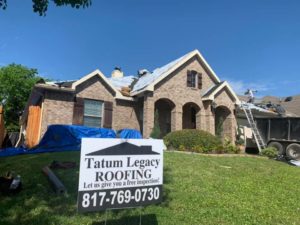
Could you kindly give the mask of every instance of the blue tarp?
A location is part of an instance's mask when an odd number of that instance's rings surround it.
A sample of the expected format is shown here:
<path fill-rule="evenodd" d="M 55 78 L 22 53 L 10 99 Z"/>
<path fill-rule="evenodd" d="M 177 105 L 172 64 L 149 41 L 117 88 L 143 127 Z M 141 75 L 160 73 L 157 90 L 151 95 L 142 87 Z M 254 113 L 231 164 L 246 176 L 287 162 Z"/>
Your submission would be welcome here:
<path fill-rule="evenodd" d="M 52 149 L 56 151 L 80 150 L 81 138 L 116 138 L 116 134 L 113 130 L 104 128 L 93 128 L 84 126 L 70 125 L 50 125 L 47 130 L 45 134 L 38 145 L 34 148 L 36 151 L 41 150 L 46 150 L 44 149 L 50 150 Z"/>
<path fill-rule="evenodd" d="M 9 148 L 0 150 L 0 157 L 17 155 L 24 154 L 31 154 L 49 152 L 74 151 L 80 151 L 81 143 L 81 138 L 116 138 L 116 134 L 114 130 L 110 129 L 102 128 L 93 128 L 84 126 L 70 125 L 50 125 L 47 130 L 40 142 L 37 146 L 31 149 L 23 148 Z M 143 138 L 139 131 L 131 129 L 124 129 L 118 132 L 120 138 L 129 139 L 138 139 Z"/>
<path fill-rule="evenodd" d="M 120 130 L 118 133 L 120 138 L 125 139 L 142 139 L 142 136 L 140 132 L 136 130 L 132 129 L 122 129 L 124 130 Z"/>

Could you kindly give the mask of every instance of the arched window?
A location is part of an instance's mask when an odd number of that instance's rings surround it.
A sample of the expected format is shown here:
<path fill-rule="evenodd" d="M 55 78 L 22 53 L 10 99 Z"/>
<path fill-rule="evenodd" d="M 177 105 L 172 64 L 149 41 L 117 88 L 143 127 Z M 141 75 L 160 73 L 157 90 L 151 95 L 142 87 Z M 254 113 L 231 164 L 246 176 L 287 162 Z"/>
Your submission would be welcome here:
<path fill-rule="evenodd" d="M 187 77 L 187 87 L 191 87 L 195 88 L 202 89 L 202 74 L 197 72 L 198 71 L 192 70 L 188 70 Z"/>

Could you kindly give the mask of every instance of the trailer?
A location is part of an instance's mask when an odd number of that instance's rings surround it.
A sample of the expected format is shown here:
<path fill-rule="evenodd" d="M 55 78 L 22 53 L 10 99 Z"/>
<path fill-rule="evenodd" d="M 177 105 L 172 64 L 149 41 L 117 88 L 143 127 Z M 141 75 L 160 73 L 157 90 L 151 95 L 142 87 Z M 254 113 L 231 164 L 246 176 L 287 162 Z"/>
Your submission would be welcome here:
<path fill-rule="evenodd" d="M 300 117 L 283 117 L 281 118 L 257 118 L 255 119 L 258 130 L 262 138 L 268 147 L 273 147 L 277 149 L 279 155 L 285 155 L 288 159 L 299 160 L 300 158 Z"/>

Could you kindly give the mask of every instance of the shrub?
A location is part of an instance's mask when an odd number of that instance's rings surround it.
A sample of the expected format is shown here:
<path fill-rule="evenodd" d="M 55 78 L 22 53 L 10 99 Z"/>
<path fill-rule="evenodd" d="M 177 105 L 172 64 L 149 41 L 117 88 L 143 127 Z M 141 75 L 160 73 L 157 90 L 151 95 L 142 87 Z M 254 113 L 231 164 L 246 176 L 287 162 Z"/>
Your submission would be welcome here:
<path fill-rule="evenodd" d="M 192 147 L 192 151 L 198 153 L 202 153 L 203 151 L 203 150 L 202 146 L 198 145 L 196 145 Z"/>
<path fill-rule="evenodd" d="M 262 149 L 261 153 L 260 154 L 264 156 L 266 156 L 270 158 L 275 158 L 278 154 L 278 150 L 276 148 L 272 147 L 267 147 L 269 148 Z"/>
<path fill-rule="evenodd" d="M 224 142 L 223 146 L 224 148 L 224 153 L 229 153 L 233 154 L 231 153 L 237 154 L 241 152 L 239 151 L 241 151 L 239 147 L 231 143 L 232 142 L 228 139 L 225 139 Z"/>
<path fill-rule="evenodd" d="M 215 150 L 216 148 L 222 144 L 221 140 L 215 136 L 205 131 L 193 129 L 184 129 L 186 130 L 181 130 L 172 132 L 168 134 L 164 137 L 164 141 L 167 147 L 170 148 L 174 148 L 180 150 L 184 149 L 189 151 L 193 151 L 207 153 Z"/>

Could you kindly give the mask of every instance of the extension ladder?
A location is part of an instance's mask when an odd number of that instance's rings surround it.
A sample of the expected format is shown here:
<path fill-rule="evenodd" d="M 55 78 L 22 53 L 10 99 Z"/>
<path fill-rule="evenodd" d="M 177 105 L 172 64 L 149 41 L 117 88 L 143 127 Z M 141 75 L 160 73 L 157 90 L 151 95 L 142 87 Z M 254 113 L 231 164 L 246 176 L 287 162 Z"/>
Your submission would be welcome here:
<path fill-rule="evenodd" d="M 258 131 L 257 125 L 254 119 L 251 108 L 248 106 L 250 105 L 244 104 L 242 102 L 241 106 L 246 116 L 248 122 L 252 131 L 253 135 L 255 139 L 255 141 L 259 150 L 259 152 L 266 147 L 266 145 L 263 139 L 260 134 L 259 129 Z"/>

